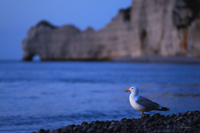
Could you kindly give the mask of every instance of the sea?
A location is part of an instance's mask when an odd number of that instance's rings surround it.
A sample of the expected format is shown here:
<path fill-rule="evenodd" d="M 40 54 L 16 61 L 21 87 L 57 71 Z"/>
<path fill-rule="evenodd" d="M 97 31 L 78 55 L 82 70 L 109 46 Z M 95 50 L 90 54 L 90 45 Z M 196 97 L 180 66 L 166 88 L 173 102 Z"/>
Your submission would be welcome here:
<path fill-rule="evenodd" d="M 170 115 L 176 113 L 183 113 L 187 111 L 191 111 L 200 110 L 200 64 L 152 63 L 115 62 L 45 62 L 35 61 L 31 62 L 13 61 L 0 61 L 0 133 L 27 133 L 36 132 L 42 128 L 46 130 L 48 129 L 52 130 L 74 124 L 80 124 L 84 121 L 89 123 L 96 120 L 102 121 L 111 120 L 120 120 L 123 118 L 141 118 L 141 112 L 134 110 L 129 103 L 129 98 L 130 92 L 124 92 L 132 86 L 137 86 L 140 90 L 139 94 L 152 100 L 165 107 L 170 108 L 170 111 L 157 111 L 145 112 L 151 115 L 158 113 L 162 115 Z"/>

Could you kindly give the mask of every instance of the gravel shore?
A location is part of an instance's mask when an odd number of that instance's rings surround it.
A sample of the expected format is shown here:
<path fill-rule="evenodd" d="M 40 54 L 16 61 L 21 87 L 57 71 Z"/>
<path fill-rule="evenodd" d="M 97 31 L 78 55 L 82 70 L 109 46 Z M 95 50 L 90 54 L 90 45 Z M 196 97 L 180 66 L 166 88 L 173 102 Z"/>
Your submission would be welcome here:
<path fill-rule="evenodd" d="M 122 133 L 143 132 L 156 132 L 177 132 L 175 133 L 182 132 L 190 132 L 200 133 L 200 111 L 186 111 L 188 112 L 175 114 L 164 116 L 166 115 L 161 115 L 158 113 L 151 116 L 150 117 L 147 113 L 144 118 L 140 119 L 141 118 L 135 119 L 136 118 L 130 119 L 124 118 L 119 121 L 113 121 L 115 120 L 109 121 L 93 121 L 89 123 L 83 121 L 80 125 L 69 125 L 52 131 L 48 130 L 41 129 L 36 133 Z M 35 133 L 37 132 L 32 132 Z"/>

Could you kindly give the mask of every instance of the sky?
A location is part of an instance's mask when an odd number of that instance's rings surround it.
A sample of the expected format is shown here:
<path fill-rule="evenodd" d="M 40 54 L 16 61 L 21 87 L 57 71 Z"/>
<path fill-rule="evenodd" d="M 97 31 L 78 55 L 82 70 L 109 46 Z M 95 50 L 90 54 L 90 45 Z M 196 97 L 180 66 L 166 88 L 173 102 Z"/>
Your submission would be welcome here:
<path fill-rule="evenodd" d="M 22 41 L 27 35 L 27 32 L 29 28 L 35 25 L 42 20 L 47 20 L 52 24 L 56 26 L 61 26 L 69 24 L 73 24 L 80 29 L 83 30 L 90 26 L 97 30 L 105 27 L 105 25 L 109 23 L 111 19 L 115 17 L 120 9 L 130 7 L 132 0 L 0 0 L 0 60 L 21 60 L 22 58 L 23 52 L 21 47 Z"/>

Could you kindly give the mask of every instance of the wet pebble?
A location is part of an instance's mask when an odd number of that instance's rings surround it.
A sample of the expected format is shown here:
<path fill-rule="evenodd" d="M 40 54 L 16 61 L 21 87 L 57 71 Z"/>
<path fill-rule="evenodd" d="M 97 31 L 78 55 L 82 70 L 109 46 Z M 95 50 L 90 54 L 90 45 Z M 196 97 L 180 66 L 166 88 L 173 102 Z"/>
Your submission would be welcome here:
<path fill-rule="evenodd" d="M 121 125 L 118 125 L 114 127 L 113 131 L 115 132 L 119 132 L 121 128 Z"/>
<path fill-rule="evenodd" d="M 87 133 L 93 133 L 95 131 L 93 130 L 95 129 L 91 128 L 87 130 Z"/>

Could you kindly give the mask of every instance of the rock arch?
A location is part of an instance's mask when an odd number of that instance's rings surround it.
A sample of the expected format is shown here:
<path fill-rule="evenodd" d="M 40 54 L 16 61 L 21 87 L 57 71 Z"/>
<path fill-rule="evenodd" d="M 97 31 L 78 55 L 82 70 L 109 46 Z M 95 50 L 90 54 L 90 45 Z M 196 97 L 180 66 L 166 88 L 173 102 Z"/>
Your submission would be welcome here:
<path fill-rule="evenodd" d="M 35 54 L 32 59 L 33 61 L 37 61 L 41 60 L 40 56 L 37 54 Z"/>
<path fill-rule="evenodd" d="M 28 54 L 30 55 L 25 55 L 23 56 L 23 60 L 26 61 L 38 60 L 38 57 L 40 61 L 41 59 L 41 58 L 39 54 Z"/>

